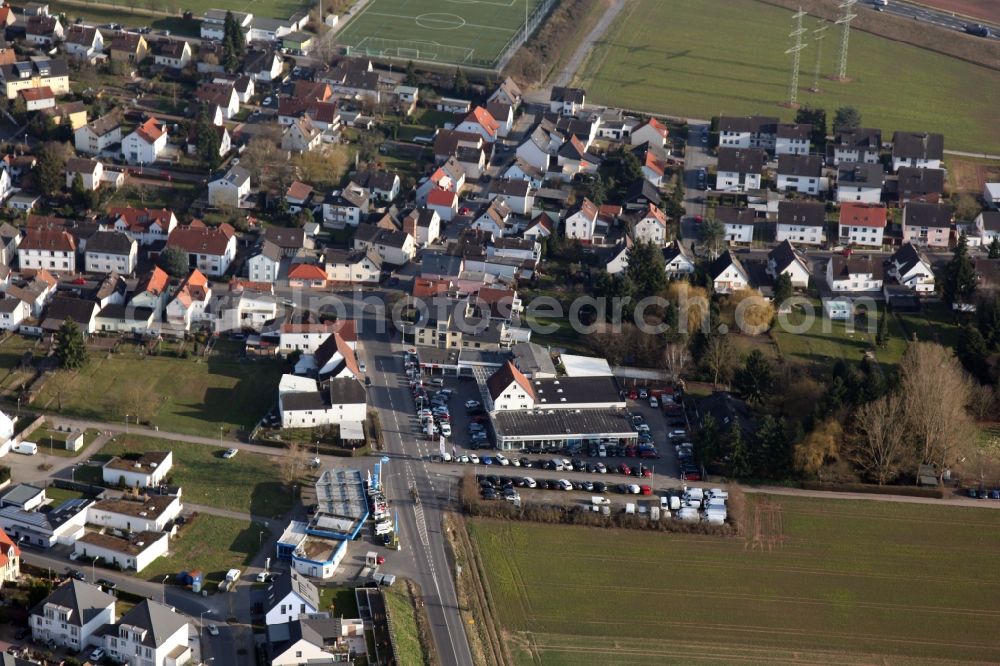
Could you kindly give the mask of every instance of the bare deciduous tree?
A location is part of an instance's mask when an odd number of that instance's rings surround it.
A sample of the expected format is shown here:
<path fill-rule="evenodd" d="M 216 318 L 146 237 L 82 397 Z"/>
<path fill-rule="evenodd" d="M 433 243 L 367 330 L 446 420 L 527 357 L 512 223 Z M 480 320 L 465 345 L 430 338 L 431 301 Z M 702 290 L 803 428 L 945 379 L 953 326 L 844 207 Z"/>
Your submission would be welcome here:
<path fill-rule="evenodd" d="M 718 387 L 720 382 L 728 383 L 731 378 L 736 362 L 736 354 L 726 335 L 715 335 L 709 339 L 704 359 L 706 365 L 713 378 L 713 387 Z"/>
<path fill-rule="evenodd" d="M 666 345 L 663 356 L 664 366 L 670 376 L 671 381 L 676 383 L 686 371 L 691 361 L 691 357 L 686 346 L 680 343 L 673 342 Z"/>
<path fill-rule="evenodd" d="M 307 452 L 300 442 L 289 442 L 284 455 L 281 459 L 280 464 L 281 479 L 287 486 L 291 487 L 301 476 L 306 468 L 307 460 Z"/>
<path fill-rule="evenodd" d="M 893 481 L 898 475 L 903 464 L 909 460 L 911 451 L 907 446 L 906 436 L 905 403 L 904 398 L 897 394 L 889 394 L 862 406 L 856 411 L 855 420 L 858 434 L 852 453 L 852 460 L 880 485 Z"/>
<path fill-rule="evenodd" d="M 148 382 L 138 378 L 133 378 L 128 380 L 123 384 L 122 389 L 116 397 L 114 403 L 118 417 L 123 419 L 127 416 L 132 422 L 137 423 L 149 420 L 156 411 L 159 399 L 152 387 Z"/>
<path fill-rule="evenodd" d="M 916 342 L 909 346 L 900 366 L 900 392 L 903 402 L 904 419 L 919 462 L 936 465 L 939 478 L 955 463 L 959 447 L 973 435 L 973 429 L 966 408 L 969 403 L 969 381 L 959 362 L 950 350 L 936 343 Z"/>
<path fill-rule="evenodd" d="M 1000 411 L 1000 401 L 998 401 L 996 391 L 993 387 L 973 381 L 970 386 L 970 395 L 969 410 L 975 419 L 980 420 L 986 420 Z"/>

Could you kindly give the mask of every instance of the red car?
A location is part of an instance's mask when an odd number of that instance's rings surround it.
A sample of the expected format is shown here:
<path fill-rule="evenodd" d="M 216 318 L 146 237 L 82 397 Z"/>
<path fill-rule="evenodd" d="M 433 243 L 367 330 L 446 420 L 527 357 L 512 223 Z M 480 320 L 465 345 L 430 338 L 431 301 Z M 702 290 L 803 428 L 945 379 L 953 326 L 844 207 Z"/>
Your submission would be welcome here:
<path fill-rule="evenodd" d="M 627 476 L 630 476 L 632 472 L 631 468 L 623 463 L 618 466 L 617 470 L 618 472 Z"/>
<path fill-rule="evenodd" d="M 642 474 L 643 478 L 650 478 L 654 475 L 653 474 L 651 469 L 643 469 Z"/>
<path fill-rule="evenodd" d="M 660 457 L 654 450 L 649 449 L 645 449 L 639 452 L 639 457 L 643 459 L 655 459 Z"/>
<path fill-rule="evenodd" d="M 637 400 L 638 398 L 638 392 L 634 389 L 633 389 L 628 392 L 628 398 L 631 400 Z"/>
<path fill-rule="evenodd" d="M 625 450 L 625 456 L 628 457 L 636 457 L 637 453 L 636 448 L 633 446 L 627 446 Z"/>
<path fill-rule="evenodd" d="M 700 481 L 702 478 L 700 472 L 696 471 L 690 471 L 683 474 L 684 480 L 691 481 Z"/>
<path fill-rule="evenodd" d="M 645 485 L 645 484 L 640 486 L 641 494 L 644 495 L 650 495 L 652 494 L 652 490 L 650 485 Z"/>

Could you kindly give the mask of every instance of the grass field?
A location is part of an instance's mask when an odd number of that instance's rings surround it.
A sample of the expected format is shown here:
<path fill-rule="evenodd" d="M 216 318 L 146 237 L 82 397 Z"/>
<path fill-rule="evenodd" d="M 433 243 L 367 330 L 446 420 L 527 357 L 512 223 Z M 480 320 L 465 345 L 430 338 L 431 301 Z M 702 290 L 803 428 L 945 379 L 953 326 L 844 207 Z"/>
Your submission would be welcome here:
<path fill-rule="evenodd" d="M 405 585 L 398 585 L 391 588 L 385 588 L 383 592 L 387 610 L 392 625 L 395 642 L 398 652 L 395 656 L 399 664 L 422 664 L 426 662 L 420 640 L 416 617 L 416 612 L 411 595 Z"/>
<path fill-rule="evenodd" d="M 182 11 L 191 11 L 196 19 L 200 18 L 207 9 L 216 9 L 249 12 L 257 16 L 278 19 L 286 19 L 298 11 L 307 11 L 312 3 L 304 0 L 195 0 L 155 2 L 148 0 L 131 1 L 127 0 L 99 0 L 98 4 L 86 0 L 64 0 L 52 4 L 52 9 L 66 12 L 70 16 L 85 16 L 97 12 L 107 15 L 109 20 L 117 20 L 109 14 L 117 9 L 120 15 L 117 19 L 127 26 L 149 25 L 153 27 L 156 22 L 152 17 L 144 14 L 151 12 L 171 14 L 180 18 Z"/>
<path fill-rule="evenodd" d="M 716 115 L 760 113 L 791 119 L 795 112 L 778 105 L 787 99 L 790 61 L 784 52 L 790 45 L 791 12 L 751 0 L 638 0 L 622 14 L 578 75 L 588 94 L 588 101 L 680 116 L 706 118 Z M 800 103 L 826 108 L 830 120 L 839 105 L 853 105 L 861 111 L 864 126 L 879 127 L 888 138 L 894 130 L 924 130 L 945 133 L 945 148 L 1000 153 L 1000 124 L 995 122 L 1000 96 L 1000 72 L 854 30 L 850 39 L 849 84 L 821 79 L 819 94 L 808 92 L 813 78 L 814 50 L 808 47 L 803 53 Z M 827 76 L 836 68 L 838 52 L 832 29 L 825 40 L 821 70 Z M 806 18 L 804 26 L 810 30 L 816 27 L 816 19 Z M 959 109 L 953 102 L 957 99 L 964 100 Z"/>
<path fill-rule="evenodd" d="M 126 435 L 118 435 L 103 447 L 98 457 L 167 450 L 173 451 L 173 467 L 169 475 L 173 483 L 182 486 L 184 501 L 261 516 L 281 516 L 292 508 L 292 494 L 277 478 L 275 458 L 243 451 L 233 458 L 224 460 L 221 455 L 225 449 L 198 444 Z"/>
<path fill-rule="evenodd" d="M 770 552 L 745 548 L 742 539 L 483 520 L 469 521 L 470 530 L 515 664 L 542 666 L 723 663 L 922 664 L 946 660 L 992 662 L 1000 661 L 1000 639 L 995 630 L 1000 572 L 993 564 L 1000 547 L 1000 511 L 885 502 L 775 497 L 783 520 L 783 541 Z"/>
<path fill-rule="evenodd" d="M 848 330 L 847 323 L 842 321 L 831 321 L 823 316 L 821 306 L 817 300 L 813 305 L 814 316 L 810 325 L 807 315 L 797 309 L 787 315 L 780 316 L 771 330 L 771 334 L 783 357 L 789 360 L 812 363 L 831 363 L 838 358 L 850 361 L 861 361 L 865 351 L 873 348 L 874 336 L 869 333 L 866 322 L 855 324 L 853 331 Z M 788 327 L 783 325 L 782 321 L 787 321 Z"/>
<path fill-rule="evenodd" d="M 438 0 L 373 0 L 335 37 L 338 43 L 367 54 L 490 68 L 524 24 L 526 2 L 530 13 L 540 4 L 540 0 L 455 0 L 443 3 Z"/>
<path fill-rule="evenodd" d="M 267 538 L 266 528 L 261 524 L 204 514 L 199 514 L 192 522 L 185 526 L 178 538 L 170 540 L 170 553 L 168 557 L 157 559 L 137 575 L 146 580 L 161 582 L 164 576 L 198 568 L 205 572 L 207 581 L 213 584 L 206 589 L 214 593 L 217 583 L 224 578 L 227 571 L 232 568 L 242 568 L 250 562 L 253 556 L 259 549 L 261 541 L 260 530 L 266 531 L 263 538 Z"/>
<path fill-rule="evenodd" d="M 207 360 L 148 357 L 144 359 L 120 353 L 109 358 L 92 356 L 90 363 L 81 370 L 64 396 L 62 414 L 105 421 L 109 414 L 116 414 L 115 399 L 123 378 L 140 377 L 146 380 L 160 403 L 151 411 L 150 421 L 164 431 L 217 437 L 222 429 L 227 436 L 234 436 L 238 430 L 252 426 L 275 402 L 275 391 L 282 369 L 280 363 L 267 361 L 243 362 L 212 357 Z M 44 386 L 37 404 L 46 405 L 52 397 Z"/>

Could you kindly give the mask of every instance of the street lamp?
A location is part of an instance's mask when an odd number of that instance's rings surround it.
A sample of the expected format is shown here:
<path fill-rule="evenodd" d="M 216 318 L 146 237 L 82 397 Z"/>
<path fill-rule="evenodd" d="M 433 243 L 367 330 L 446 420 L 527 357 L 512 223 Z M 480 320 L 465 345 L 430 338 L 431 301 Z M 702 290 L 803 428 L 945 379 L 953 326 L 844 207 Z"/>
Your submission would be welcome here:
<path fill-rule="evenodd" d="M 170 574 L 168 574 L 163 577 L 161 583 L 163 591 L 163 602 L 165 606 L 166 604 L 166 586 L 165 588 L 166 582 L 170 576 Z"/>
<path fill-rule="evenodd" d="M 220 425 L 219 429 L 220 435 L 220 448 L 223 444 L 223 434 L 224 426 Z"/>
<path fill-rule="evenodd" d="M 129 432 L 128 425 L 129 421 L 128 420 L 130 415 L 129 414 L 125 414 L 125 418 L 126 434 L 130 433 Z"/>
<path fill-rule="evenodd" d="M 213 614 L 215 610 L 211 609 L 207 609 L 200 614 L 199 621 L 199 640 L 203 639 L 203 635 L 204 627 L 203 621 L 204 615 L 209 614 Z"/>

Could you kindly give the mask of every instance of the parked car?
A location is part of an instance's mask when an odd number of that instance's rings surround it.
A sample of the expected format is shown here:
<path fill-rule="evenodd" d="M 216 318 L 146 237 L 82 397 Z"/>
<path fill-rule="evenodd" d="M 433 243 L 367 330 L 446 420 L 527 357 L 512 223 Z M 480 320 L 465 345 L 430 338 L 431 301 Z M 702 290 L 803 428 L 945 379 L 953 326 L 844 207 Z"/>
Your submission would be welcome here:
<path fill-rule="evenodd" d="M 228 459 L 232 458 L 238 454 L 239 450 L 236 448 L 228 448 L 222 455 L 223 459 Z"/>
<path fill-rule="evenodd" d="M 502 466 L 508 466 L 511 461 L 501 454 L 497 453 L 493 457 L 496 463 Z"/>
<path fill-rule="evenodd" d="M 97 663 L 101 661 L 105 657 L 106 653 L 103 648 L 98 647 L 91 652 L 89 656 L 89 661 Z"/>
<path fill-rule="evenodd" d="M 627 476 L 631 475 L 632 471 L 630 467 L 622 462 L 617 468 L 617 473 L 623 474 Z"/>
<path fill-rule="evenodd" d="M 117 588 L 117 582 L 104 578 L 97 580 L 97 584 L 109 590 L 113 590 Z"/>
<path fill-rule="evenodd" d="M 473 400 L 469 400 L 465 402 L 465 408 L 470 410 L 473 409 L 478 408 L 481 404 L 477 401 Z"/>
<path fill-rule="evenodd" d="M 559 488 L 565 491 L 573 490 L 573 484 L 569 480 L 565 479 L 559 479 L 557 483 Z"/>

